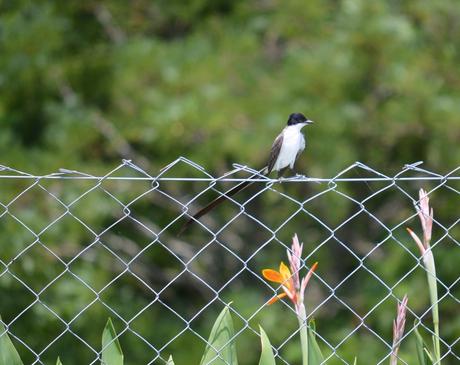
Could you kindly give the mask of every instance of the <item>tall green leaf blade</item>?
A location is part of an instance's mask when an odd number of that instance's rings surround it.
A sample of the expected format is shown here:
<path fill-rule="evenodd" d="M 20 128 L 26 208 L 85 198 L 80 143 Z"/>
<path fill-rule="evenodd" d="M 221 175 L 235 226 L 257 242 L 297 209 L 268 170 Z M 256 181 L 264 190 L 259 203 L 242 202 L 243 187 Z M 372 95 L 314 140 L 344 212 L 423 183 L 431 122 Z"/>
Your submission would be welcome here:
<path fill-rule="evenodd" d="M 357 357 L 354 358 L 354 363 L 352 364 L 357 365 Z"/>
<path fill-rule="evenodd" d="M 308 364 L 311 365 L 317 365 L 321 364 L 324 360 L 324 358 L 317 342 L 316 339 L 315 331 L 316 331 L 314 319 L 309 322 L 308 331 Z"/>
<path fill-rule="evenodd" d="M 173 359 L 172 355 L 169 356 L 169 357 L 166 365 L 175 365 Z"/>
<path fill-rule="evenodd" d="M 19 355 L 12 342 L 6 332 L 6 330 L 2 322 L 0 323 L 0 365 L 23 365 Z M 0 320 L 1 321 L 1 316 Z"/>
<path fill-rule="evenodd" d="M 259 326 L 260 330 L 261 342 L 261 355 L 259 363 L 259 365 L 276 365 L 275 359 L 271 344 L 268 337 L 266 333 L 261 326 Z"/>
<path fill-rule="evenodd" d="M 229 308 L 225 307 L 220 314 L 214 324 L 209 337 L 205 351 L 199 365 L 238 365 L 236 347 L 234 337 L 234 331 L 233 322 L 230 313 Z"/>
<path fill-rule="evenodd" d="M 57 359 L 56 365 L 62 365 L 62 363 L 59 357 Z"/>
<path fill-rule="evenodd" d="M 420 334 L 417 327 L 414 329 L 416 344 L 416 349 L 418 361 L 420 365 L 432 365 L 433 363 L 427 353 L 428 350 L 421 335 Z"/>
<path fill-rule="evenodd" d="M 102 339 L 102 365 L 123 365 L 123 355 L 121 347 L 119 342 L 112 322 L 110 318 L 109 318 L 103 332 Z"/>

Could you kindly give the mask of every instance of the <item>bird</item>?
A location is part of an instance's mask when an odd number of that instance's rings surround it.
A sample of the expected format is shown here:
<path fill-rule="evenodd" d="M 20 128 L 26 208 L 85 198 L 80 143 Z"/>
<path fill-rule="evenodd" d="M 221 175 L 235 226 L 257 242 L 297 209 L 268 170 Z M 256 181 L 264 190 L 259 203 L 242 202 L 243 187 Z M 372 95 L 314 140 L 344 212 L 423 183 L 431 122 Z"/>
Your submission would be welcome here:
<path fill-rule="evenodd" d="M 289 115 L 286 126 L 282 131 L 275 139 L 272 145 L 267 165 L 250 178 L 260 174 L 267 175 L 274 171 L 278 173 L 278 178 L 282 177 L 288 168 L 294 171 L 294 165 L 297 159 L 306 146 L 305 137 L 301 131 L 304 126 L 314 123 L 301 113 L 297 112 Z M 242 182 L 215 199 L 188 219 L 186 223 L 181 228 L 178 234 L 179 237 L 187 228 L 221 203 L 247 187 L 255 181 L 248 180 Z"/>

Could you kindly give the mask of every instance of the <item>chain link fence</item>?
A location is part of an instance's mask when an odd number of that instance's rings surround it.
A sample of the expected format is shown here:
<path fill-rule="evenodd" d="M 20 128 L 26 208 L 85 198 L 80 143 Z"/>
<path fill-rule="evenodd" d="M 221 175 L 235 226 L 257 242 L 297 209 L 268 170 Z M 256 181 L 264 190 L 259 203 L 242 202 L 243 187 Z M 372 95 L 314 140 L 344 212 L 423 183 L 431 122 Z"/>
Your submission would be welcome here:
<path fill-rule="evenodd" d="M 416 210 L 419 188 L 427 189 L 435 214 L 431 248 L 437 264 L 438 300 L 441 321 L 440 344 L 443 364 L 460 364 L 460 244 L 459 239 L 460 167 L 442 174 L 423 169 L 420 163 L 407 165 L 395 174 L 385 174 L 358 162 L 329 178 L 292 177 L 279 180 L 260 175 L 246 166 L 235 165 L 232 171 L 215 178 L 194 162 L 181 157 L 153 176 L 130 161 L 125 161 L 104 176 L 95 176 L 78 171 L 64 170 L 40 177 L 0 165 L 0 314 L 7 333 L 26 364 L 52 364 L 59 354 L 64 364 L 95 364 L 101 362 L 100 333 L 108 316 L 113 320 L 128 364 L 165 364 L 171 352 L 178 364 L 198 364 L 216 314 L 231 302 L 230 309 L 235 322 L 240 364 L 258 364 L 259 343 L 258 324 L 263 325 L 271 340 L 279 364 L 300 364 L 300 354 L 295 312 L 285 300 L 269 306 L 267 302 L 279 289 L 264 280 L 260 271 L 266 268 L 277 268 L 290 248 L 292 236 L 297 233 L 304 246 L 301 271 L 318 261 L 319 265 L 306 291 L 307 316 L 316 319 L 317 339 L 327 364 L 352 364 L 356 355 L 360 364 L 388 363 L 392 349 L 392 321 L 396 314 L 396 305 L 407 292 L 409 299 L 407 325 L 398 357 L 401 364 L 416 364 L 415 349 L 412 339 L 416 324 L 427 339 L 434 335 L 425 269 L 417 247 L 406 231 L 406 227 L 421 232 Z M 181 227 L 195 211 L 236 184 L 249 178 L 254 181 L 251 187 L 233 197 L 177 236 Z"/>

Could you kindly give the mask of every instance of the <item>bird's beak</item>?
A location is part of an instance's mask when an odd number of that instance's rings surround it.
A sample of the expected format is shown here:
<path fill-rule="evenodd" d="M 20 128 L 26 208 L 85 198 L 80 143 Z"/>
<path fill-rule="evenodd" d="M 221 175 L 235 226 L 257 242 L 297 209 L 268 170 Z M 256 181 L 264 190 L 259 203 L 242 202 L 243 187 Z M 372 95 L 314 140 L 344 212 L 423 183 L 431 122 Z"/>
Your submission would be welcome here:
<path fill-rule="evenodd" d="M 305 123 L 307 125 L 315 123 L 311 120 L 307 120 Z"/>

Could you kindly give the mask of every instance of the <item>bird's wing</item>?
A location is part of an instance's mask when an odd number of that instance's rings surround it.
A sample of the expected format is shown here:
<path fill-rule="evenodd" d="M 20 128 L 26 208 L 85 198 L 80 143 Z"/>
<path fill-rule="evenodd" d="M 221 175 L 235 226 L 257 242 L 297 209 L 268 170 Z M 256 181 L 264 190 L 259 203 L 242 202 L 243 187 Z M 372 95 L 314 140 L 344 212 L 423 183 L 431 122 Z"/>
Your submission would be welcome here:
<path fill-rule="evenodd" d="M 269 159 L 267 167 L 267 175 L 271 172 L 278 158 L 283 142 L 283 133 L 281 133 L 275 140 L 271 148 Z"/>

